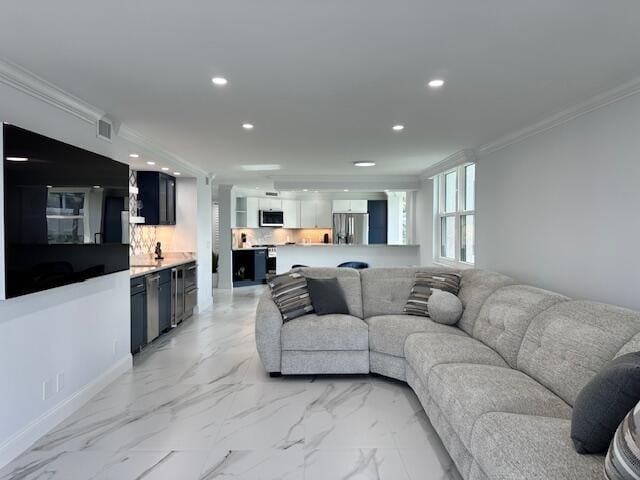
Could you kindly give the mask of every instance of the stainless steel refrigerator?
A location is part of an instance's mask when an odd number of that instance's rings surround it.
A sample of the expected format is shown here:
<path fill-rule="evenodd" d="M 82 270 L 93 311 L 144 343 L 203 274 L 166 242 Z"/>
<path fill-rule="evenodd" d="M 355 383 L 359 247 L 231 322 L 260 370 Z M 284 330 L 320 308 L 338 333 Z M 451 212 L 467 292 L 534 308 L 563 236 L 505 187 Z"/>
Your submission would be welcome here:
<path fill-rule="evenodd" d="M 369 243 L 369 213 L 333 213 L 333 242 L 336 244 L 360 244 L 365 245 Z"/>

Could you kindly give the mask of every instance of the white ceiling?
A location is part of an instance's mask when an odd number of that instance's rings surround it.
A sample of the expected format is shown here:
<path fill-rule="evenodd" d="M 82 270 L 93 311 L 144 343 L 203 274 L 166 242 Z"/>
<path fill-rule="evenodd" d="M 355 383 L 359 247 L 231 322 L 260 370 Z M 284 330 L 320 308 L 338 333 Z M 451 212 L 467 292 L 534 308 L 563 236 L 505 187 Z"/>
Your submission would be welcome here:
<path fill-rule="evenodd" d="M 174 0 L 89 2 L 85 0 L 32 1 L 3 0 L 0 18 L 0 56 L 17 63 L 92 104 L 226 182 L 255 183 L 266 174 L 241 172 L 239 164 L 281 163 L 283 175 L 413 175 L 460 149 L 480 146 L 640 75 L 639 1 L 635 0 L 483 0 L 432 1 L 428 0 L 193 0 L 180 2 Z M 424 85 L 433 77 L 443 77 L 447 83 L 440 91 L 432 91 Z M 225 88 L 213 87 L 210 77 L 223 74 L 230 82 Z M 379 164 L 371 169 L 356 169 L 351 162 L 372 159 Z M 391 132 L 392 124 L 406 124 L 404 133 Z M 240 128 L 245 121 L 256 125 L 251 133 Z"/>

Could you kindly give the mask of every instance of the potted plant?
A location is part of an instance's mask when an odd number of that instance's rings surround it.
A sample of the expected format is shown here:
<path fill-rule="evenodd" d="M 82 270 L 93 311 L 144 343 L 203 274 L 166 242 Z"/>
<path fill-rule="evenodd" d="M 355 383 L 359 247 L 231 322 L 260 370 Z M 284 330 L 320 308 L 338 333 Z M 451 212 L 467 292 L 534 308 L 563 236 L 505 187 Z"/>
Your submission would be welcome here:
<path fill-rule="evenodd" d="M 212 252 L 212 287 L 217 289 L 218 285 L 218 270 L 219 256 L 216 252 Z"/>

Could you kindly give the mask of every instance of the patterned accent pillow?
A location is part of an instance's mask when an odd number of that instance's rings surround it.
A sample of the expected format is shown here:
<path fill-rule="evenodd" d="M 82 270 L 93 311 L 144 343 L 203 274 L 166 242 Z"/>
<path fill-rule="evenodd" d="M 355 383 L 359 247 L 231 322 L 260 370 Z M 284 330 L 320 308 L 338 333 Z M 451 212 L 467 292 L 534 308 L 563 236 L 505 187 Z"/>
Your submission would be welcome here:
<path fill-rule="evenodd" d="M 640 402 L 634 409 L 629 412 L 619 426 L 611 443 L 605 461 L 605 476 L 607 480 L 630 480 L 640 478 Z"/>
<path fill-rule="evenodd" d="M 307 282 L 305 278 L 302 274 L 294 272 L 273 276 L 268 282 L 271 292 L 273 301 L 278 307 L 282 315 L 284 322 L 314 312 L 310 297 Z"/>
<path fill-rule="evenodd" d="M 457 295 L 459 291 L 461 275 L 457 273 L 446 272 L 431 274 L 423 272 L 416 272 L 415 277 L 414 284 L 406 304 L 403 311 L 405 314 L 412 315 L 429 317 L 428 306 L 428 301 L 433 289 L 445 291 Z"/>

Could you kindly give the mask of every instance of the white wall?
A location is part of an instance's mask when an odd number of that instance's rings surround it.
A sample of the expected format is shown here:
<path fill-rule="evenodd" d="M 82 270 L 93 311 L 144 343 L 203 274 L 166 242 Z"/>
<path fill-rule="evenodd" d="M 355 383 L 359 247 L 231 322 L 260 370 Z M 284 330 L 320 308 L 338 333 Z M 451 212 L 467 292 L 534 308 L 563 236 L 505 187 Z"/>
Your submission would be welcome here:
<path fill-rule="evenodd" d="M 12 300 L 0 301 L 0 425 L 0 465 L 4 464 L 89 398 L 94 389 L 106 384 L 116 374 L 130 367 L 129 308 L 129 284 L 128 271 Z M 114 158 L 118 150 L 127 151 L 125 146 L 96 139 L 95 126 L 0 83 L 0 119 Z M 64 372 L 64 388 L 46 401 L 42 401 L 42 385 L 44 381 L 51 381 L 55 393 L 55 378 L 58 372 Z M 4 249 L 0 249 L 0 264 L 4 265 Z M 0 182 L 0 198 L 3 187 Z"/>
<path fill-rule="evenodd" d="M 481 158 L 477 168 L 477 262 L 479 267 L 495 270 L 514 276 L 518 280 L 574 296 L 607 302 L 640 310 L 640 212 L 640 95 L 635 95 Z"/>
<path fill-rule="evenodd" d="M 235 215 L 235 198 L 233 194 L 233 187 L 230 185 L 220 185 L 218 189 L 219 220 L 220 236 L 219 265 L 219 288 L 224 289 L 232 289 L 232 284 L 232 214 Z"/>
<path fill-rule="evenodd" d="M 201 312 L 210 306 L 213 300 L 212 295 L 212 197 L 211 186 L 205 177 L 199 177 L 197 180 L 197 251 L 198 273 L 198 311 Z"/>
<path fill-rule="evenodd" d="M 198 190 L 196 178 L 184 178 L 178 177 L 176 180 L 176 225 L 169 227 L 159 227 L 156 234 L 157 240 L 162 242 L 164 252 L 197 252 L 198 214 Z"/>
<path fill-rule="evenodd" d="M 433 195 L 433 181 L 428 179 L 421 182 L 421 187 L 416 193 L 416 217 L 415 215 L 417 243 L 420 245 L 420 265 L 432 265 L 434 256 L 433 253 L 434 228 L 433 219 L 434 208 Z"/>

